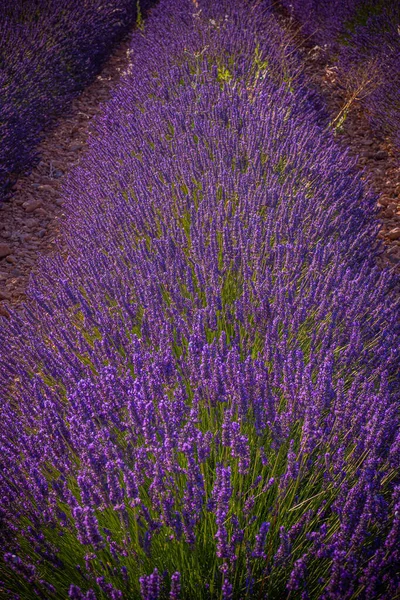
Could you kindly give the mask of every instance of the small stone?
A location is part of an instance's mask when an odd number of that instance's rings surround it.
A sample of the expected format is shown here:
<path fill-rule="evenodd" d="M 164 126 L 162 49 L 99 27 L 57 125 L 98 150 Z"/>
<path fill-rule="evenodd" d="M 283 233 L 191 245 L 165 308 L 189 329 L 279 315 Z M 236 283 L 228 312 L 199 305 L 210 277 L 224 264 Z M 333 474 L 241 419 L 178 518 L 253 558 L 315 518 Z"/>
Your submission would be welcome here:
<path fill-rule="evenodd" d="M 383 160 L 387 159 L 389 155 L 388 154 L 387 152 L 383 150 L 380 150 L 376 152 L 374 158 L 377 160 Z"/>
<path fill-rule="evenodd" d="M 23 259 L 24 266 L 25 264 L 31 267 L 35 264 L 33 260 L 29 258 L 25 257 Z"/>
<path fill-rule="evenodd" d="M 400 239 L 400 227 L 397 227 L 391 230 L 387 233 L 387 237 L 391 240 L 395 240 Z"/>
<path fill-rule="evenodd" d="M 394 213 L 393 209 L 389 206 L 387 207 L 386 207 L 382 214 L 385 218 L 389 218 L 393 217 Z"/>
<path fill-rule="evenodd" d="M 82 149 L 82 145 L 80 144 L 73 144 L 70 146 L 70 150 L 73 152 L 76 152 L 81 150 Z"/>
<path fill-rule="evenodd" d="M 365 150 L 367 151 L 362 151 L 361 155 L 366 159 L 376 158 L 376 157 L 375 153 L 369 150 Z"/>
<path fill-rule="evenodd" d="M 20 240 L 22 244 L 26 244 L 25 243 L 30 241 L 31 239 L 31 235 L 27 234 L 28 233 L 24 233 L 20 235 Z"/>
<path fill-rule="evenodd" d="M 17 259 L 14 255 L 10 254 L 6 256 L 6 260 L 8 263 L 15 264 L 17 263 Z"/>
<path fill-rule="evenodd" d="M 49 192 L 53 194 L 57 194 L 57 192 L 52 186 L 48 184 L 44 184 L 39 186 L 39 190 Z"/>
<path fill-rule="evenodd" d="M 24 223 L 28 229 L 29 228 L 34 227 L 38 225 L 38 219 L 34 218 L 27 218 L 29 219 L 25 219 Z"/>
<path fill-rule="evenodd" d="M 38 232 L 37 237 L 42 238 L 45 236 L 46 232 L 46 230 L 44 229 L 42 229 Z"/>
<path fill-rule="evenodd" d="M 0 305 L 0 315 L 7 318 L 10 318 L 10 314 L 9 313 L 4 306 Z"/>
<path fill-rule="evenodd" d="M 9 245 L 5 243 L 0 243 L 0 258 L 2 258 L 6 257 L 11 254 L 11 249 Z"/>
<path fill-rule="evenodd" d="M 27 213 L 30 213 L 34 211 L 42 206 L 42 202 L 39 200 L 31 200 L 33 201 L 28 201 L 23 203 L 23 207 Z"/>

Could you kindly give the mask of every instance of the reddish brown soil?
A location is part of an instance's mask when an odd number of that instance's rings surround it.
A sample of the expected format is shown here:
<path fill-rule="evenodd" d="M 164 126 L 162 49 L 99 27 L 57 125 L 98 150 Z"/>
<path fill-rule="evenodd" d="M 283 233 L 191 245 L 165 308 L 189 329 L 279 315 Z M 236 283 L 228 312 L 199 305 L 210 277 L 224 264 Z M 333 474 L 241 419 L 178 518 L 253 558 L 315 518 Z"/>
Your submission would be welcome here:
<path fill-rule="evenodd" d="M 379 235 L 384 244 L 384 252 L 379 262 L 383 266 L 388 267 L 400 273 L 400 151 L 394 147 L 389 138 L 375 131 L 371 127 L 360 100 L 355 100 L 350 106 L 343 124 L 335 133 L 336 141 L 345 149 L 349 149 L 350 156 L 357 158 L 357 163 L 369 188 L 376 194 L 379 209 L 378 218 L 381 225 Z M 338 71 L 328 53 L 318 46 L 313 46 L 310 41 L 302 36 L 300 28 L 282 11 L 281 18 L 284 26 L 291 34 L 294 44 L 302 56 L 307 77 L 316 90 L 323 98 L 331 121 L 335 120 L 349 100 L 345 82 L 340 81 Z"/>
<path fill-rule="evenodd" d="M 92 120 L 102 109 L 102 104 L 109 99 L 121 76 L 129 67 L 129 37 L 119 45 L 95 80 L 73 103 L 71 111 L 49 132 L 39 147 L 41 159 L 30 175 L 20 177 L 14 187 L 15 192 L 8 202 L 0 203 L 0 314 L 8 316 L 7 305 L 18 306 L 25 298 L 25 291 L 31 271 L 35 269 L 40 255 L 60 250 L 62 241 L 58 235 L 60 218 L 63 214 L 61 190 L 64 178 L 79 162 L 85 151 Z"/>

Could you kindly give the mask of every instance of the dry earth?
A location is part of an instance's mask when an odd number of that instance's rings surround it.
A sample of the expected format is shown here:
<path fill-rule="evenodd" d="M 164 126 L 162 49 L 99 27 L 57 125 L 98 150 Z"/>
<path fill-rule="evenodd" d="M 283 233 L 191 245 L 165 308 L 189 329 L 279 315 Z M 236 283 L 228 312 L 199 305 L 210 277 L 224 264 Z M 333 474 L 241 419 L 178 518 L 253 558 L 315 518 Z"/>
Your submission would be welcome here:
<path fill-rule="evenodd" d="M 357 164 L 368 187 L 376 194 L 379 211 L 377 216 L 381 225 L 378 237 L 383 241 L 383 253 L 380 259 L 380 265 L 394 270 L 400 273 L 400 151 L 394 147 L 389 138 L 372 129 L 360 101 L 356 98 L 350 105 L 343 123 L 335 134 L 336 141 L 345 149 L 349 149 L 349 156 L 357 158 Z M 339 77 L 338 71 L 328 53 L 322 48 L 314 45 L 302 35 L 301 30 L 282 9 L 280 16 L 286 29 L 290 31 L 294 43 L 302 56 L 308 79 L 323 99 L 332 123 L 341 114 L 349 99 L 349 94 Z"/>
<path fill-rule="evenodd" d="M 128 36 L 116 49 L 92 84 L 85 89 L 82 94 L 73 101 L 72 107 L 67 116 L 60 119 L 39 146 L 41 160 L 29 175 L 20 177 L 13 188 L 14 192 L 8 202 L 0 203 L 0 315 L 8 316 L 8 305 L 17 307 L 26 299 L 25 292 L 31 271 L 35 269 L 41 255 L 62 250 L 62 238 L 58 235 L 60 220 L 63 214 L 62 185 L 65 177 L 79 162 L 85 150 L 92 120 L 102 109 L 102 104 L 109 99 L 121 76 L 129 67 L 129 51 L 130 37 Z"/>
<path fill-rule="evenodd" d="M 400 158 L 399 153 L 388 138 L 371 130 L 369 123 L 360 103 L 356 102 L 350 110 L 346 119 L 340 131 L 336 136 L 337 141 L 344 146 L 349 148 L 351 156 L 357 157 L 359 167 L 363 172 L 363 178 L 367 180 L 368 184 L 377 195 L 379 211 L 378 216 L 381 226 L 379 236 L 385 244 L 385 251 L 382 257 L 382 262 L 385 266 L 393 268 L 400 272 Z M 325 98 L 327 106 L 333 118 L 337 116 L 346 102 L 346 98 L 337 79 L 337 71 L 326 61 L 319 58 L 320 51 L 318 48 L 309 54 L 310 68 L 313 64 L 314 80 L 319 86 Z"/>

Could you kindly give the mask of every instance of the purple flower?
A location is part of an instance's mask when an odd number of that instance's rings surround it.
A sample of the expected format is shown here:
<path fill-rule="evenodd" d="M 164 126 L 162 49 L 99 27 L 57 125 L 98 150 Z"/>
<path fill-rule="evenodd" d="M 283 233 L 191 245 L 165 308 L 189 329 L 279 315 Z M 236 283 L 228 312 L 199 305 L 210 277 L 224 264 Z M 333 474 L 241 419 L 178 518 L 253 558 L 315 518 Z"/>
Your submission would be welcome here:
<path fill-rule="evenodd" d="M 255 544 L 252 553 L 252 558 L 261 558 L 266 559 L 266 555 L 264 551 L 265 544 L 267 535 L 270 528 L 270 522 L 263 522 L 260 527 L 259 532 L 256 536 Z"/>
<path fill-rule="evenodd" d="M 170 600 L 179 600 L 180 596 L 181 588 L 181 576 L 179 572 L 176 572 L 172 574 L 171 579 L 171 587 L 170 594 L 169 596 Z"/>
<path fill-rule="evenodd" d="M 230 597 L 244 589 L 251 597 L 294 594 L 328 599 L 397 594 L 398 485 L 396 470 L 399 460 L 397 275 L 376 266 L 379 253 L 373 198 L 354 164 L 326 128 L 326 117 L 301 68 L 301 60 L 268 3 L 201 0 L 195 17 L 192 0 L 161 0 L 131 44 L 131 68 L 95 123 L 87 154 L 65 184 L 63 234 L 68 260 L 58 254 L 45 258 L 31 278 L 27 300 L 0 328 L 0 542 L 7 550 L 4 564 L 6 587 L 16 589 L 21 580 L 30 595 L 68 595 L 91 587 L 110 599 L 140 594 L 148 600 L 183 593 L 190 563 L 218 596 Z M 330 7 L 303 0 L 305 14 L 321 11 L 337 33 L 353 9 L 336 16 Z M 77 580 L 66 582 L 57 574 L 67 553 Z M 5 77 L 1 68 L 0 87 L 19 85 L 18 69 Z M 98 22 L 87 9 L 89 47 Z M 172 564 L 179 575 L 158 575 Z M 151 575 L 138 576 L 134 567 L 141 564 Z M 323 581 L 315 570 L 323 561 Z M 207 561 L 193 564 L 204 551 Z M 108 32 L 115 16 L 99 32 Z"/>
<path fill-rule="evenodd" d="M 152 574 L 143 576 L 139 578 L 142 600 L 158 600 L 159 598 L 161 587 L 161 577 L 159 576 L 157 568 L 155 568 Z"/>

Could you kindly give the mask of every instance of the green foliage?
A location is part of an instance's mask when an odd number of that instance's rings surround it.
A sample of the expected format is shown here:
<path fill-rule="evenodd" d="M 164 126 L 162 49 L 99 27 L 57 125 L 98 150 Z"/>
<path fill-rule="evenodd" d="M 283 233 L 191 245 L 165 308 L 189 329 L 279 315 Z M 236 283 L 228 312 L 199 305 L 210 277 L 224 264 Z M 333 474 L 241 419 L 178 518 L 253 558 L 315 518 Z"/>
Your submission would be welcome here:
<path fill-rule="evenodd" d="M 144 29 L 144 21 L 141 10 L 140 1 L 141 0 L 136 0 L 136 7 L 137 11 L 136 24 L 137 28 L 143 31 Z"/>
<path fill-rule="evenodd" d="M 232 75 L 228 69 L 223 66 L 218 66 L 218 73 L 217 78 L 220 83 L 222 83 L 222 88 L 224 83 L 229 83 L 232 79 Z"/>

